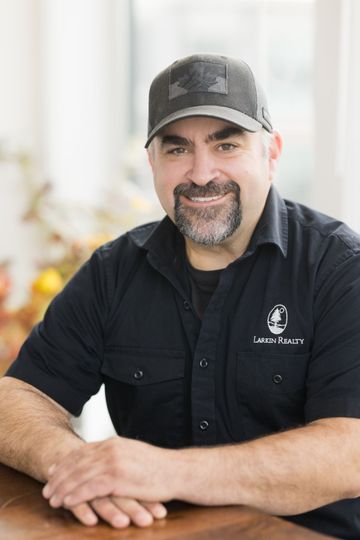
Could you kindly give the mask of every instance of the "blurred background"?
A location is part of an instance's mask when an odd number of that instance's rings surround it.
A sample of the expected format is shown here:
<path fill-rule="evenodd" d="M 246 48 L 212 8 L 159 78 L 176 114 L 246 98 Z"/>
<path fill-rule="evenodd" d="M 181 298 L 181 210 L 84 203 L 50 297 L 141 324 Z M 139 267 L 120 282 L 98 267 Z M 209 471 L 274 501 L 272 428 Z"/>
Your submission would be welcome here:
<path fill-rule="evenodd" d="M 360 0 L 135 0 L 0 0 L 0 227 L 0 363 L 2 371 L 13 358 L 32 325 L 41 317 L 48 303 L 78 267 L 98 245 L 140 223 L 160 218 L 163 214 L 154 195 L 144 147 L 147 118 L 147 90 L 154 75 L 177 58 L 195 52 L 215 52 L 242 58 L 250 64 L 267 92 L 270 110 L 275 126 L 284 136 L 284 151 L 276 184 L 283 196 L 309 205 L 345 221 L 360 232 L 358 160 L 360 113 Z M 89 441 L 112 433 L 102 392 L 91 399 L 76 427 Z"/>

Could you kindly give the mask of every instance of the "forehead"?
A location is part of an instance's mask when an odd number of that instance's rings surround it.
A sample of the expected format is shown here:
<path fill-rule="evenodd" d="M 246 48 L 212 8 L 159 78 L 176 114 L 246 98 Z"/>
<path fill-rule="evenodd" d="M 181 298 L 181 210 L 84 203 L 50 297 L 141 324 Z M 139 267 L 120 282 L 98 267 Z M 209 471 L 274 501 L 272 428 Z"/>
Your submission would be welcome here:
<path fill-rule="evenodd" d="M 156 138 L 161 138 L 168 135 L 175 135 L 185 137 L 187 138 L 196 134 L 205 137 L 215 132 L 233 127 L 238 128 L 238 126 L 229 122 L 214 118 L 206 117 L 191 117 L 172 122 L 163 128 L 159 133 Z"/>

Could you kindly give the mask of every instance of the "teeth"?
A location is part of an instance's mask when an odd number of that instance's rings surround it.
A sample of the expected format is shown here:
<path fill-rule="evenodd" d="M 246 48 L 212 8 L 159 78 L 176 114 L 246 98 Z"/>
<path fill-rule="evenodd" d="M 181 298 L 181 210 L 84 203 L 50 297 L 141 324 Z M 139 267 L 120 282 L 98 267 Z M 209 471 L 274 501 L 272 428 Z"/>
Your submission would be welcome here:
<path fill-rule="evenodd" d="M 206 197 L 190 197 L 190 200 L 196 202 L 207 202 L 217 200 L 223 197 L 221 196 L 223 195 L 218 195 L 220 196 Z"/>

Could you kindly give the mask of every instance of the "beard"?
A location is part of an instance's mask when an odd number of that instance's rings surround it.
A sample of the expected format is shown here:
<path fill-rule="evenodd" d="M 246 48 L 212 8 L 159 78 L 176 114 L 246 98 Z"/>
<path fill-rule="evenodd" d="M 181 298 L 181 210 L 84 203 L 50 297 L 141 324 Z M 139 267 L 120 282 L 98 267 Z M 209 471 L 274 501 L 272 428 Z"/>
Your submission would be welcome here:
<path fill-rule="evenodd" d="M 176 187 L 174 191 L 175 200 L 174 213 L 174 218 L 175 224 L 183 235 L 194 241 L 196 243 L 207 246 L 214 246 L 219 244 L 234 234 L 240 225 L 242 220 L 242 211 L 240 199 L 240 188 L 234 181 L 230 181 L 225 184 L 220 184 L 210 181 L 204 186 L 181 184 Z M 202 208 L 189 207 L 182 204 L 180 199 L 180 195 L 187 197 L 200 197 L 223 196 L 232 192 L 232 196 L 227 198 L 228 200 L 218 204 Z"/>

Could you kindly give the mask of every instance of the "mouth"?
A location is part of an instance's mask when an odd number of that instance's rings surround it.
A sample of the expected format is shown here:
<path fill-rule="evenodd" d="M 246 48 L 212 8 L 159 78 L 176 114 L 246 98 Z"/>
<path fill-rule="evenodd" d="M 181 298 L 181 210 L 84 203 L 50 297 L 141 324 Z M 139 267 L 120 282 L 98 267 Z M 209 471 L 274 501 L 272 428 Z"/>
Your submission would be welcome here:
<path fill-rule="evenodd" d="M 223 195 L 220 195 L 204 197 L 193 197 L 181 196 L 181 198 L 187 204 L 193 205 L 196 206 L 202 206 L 211 205 L 215 204 L 225 198 L 227 194 Z"/>

